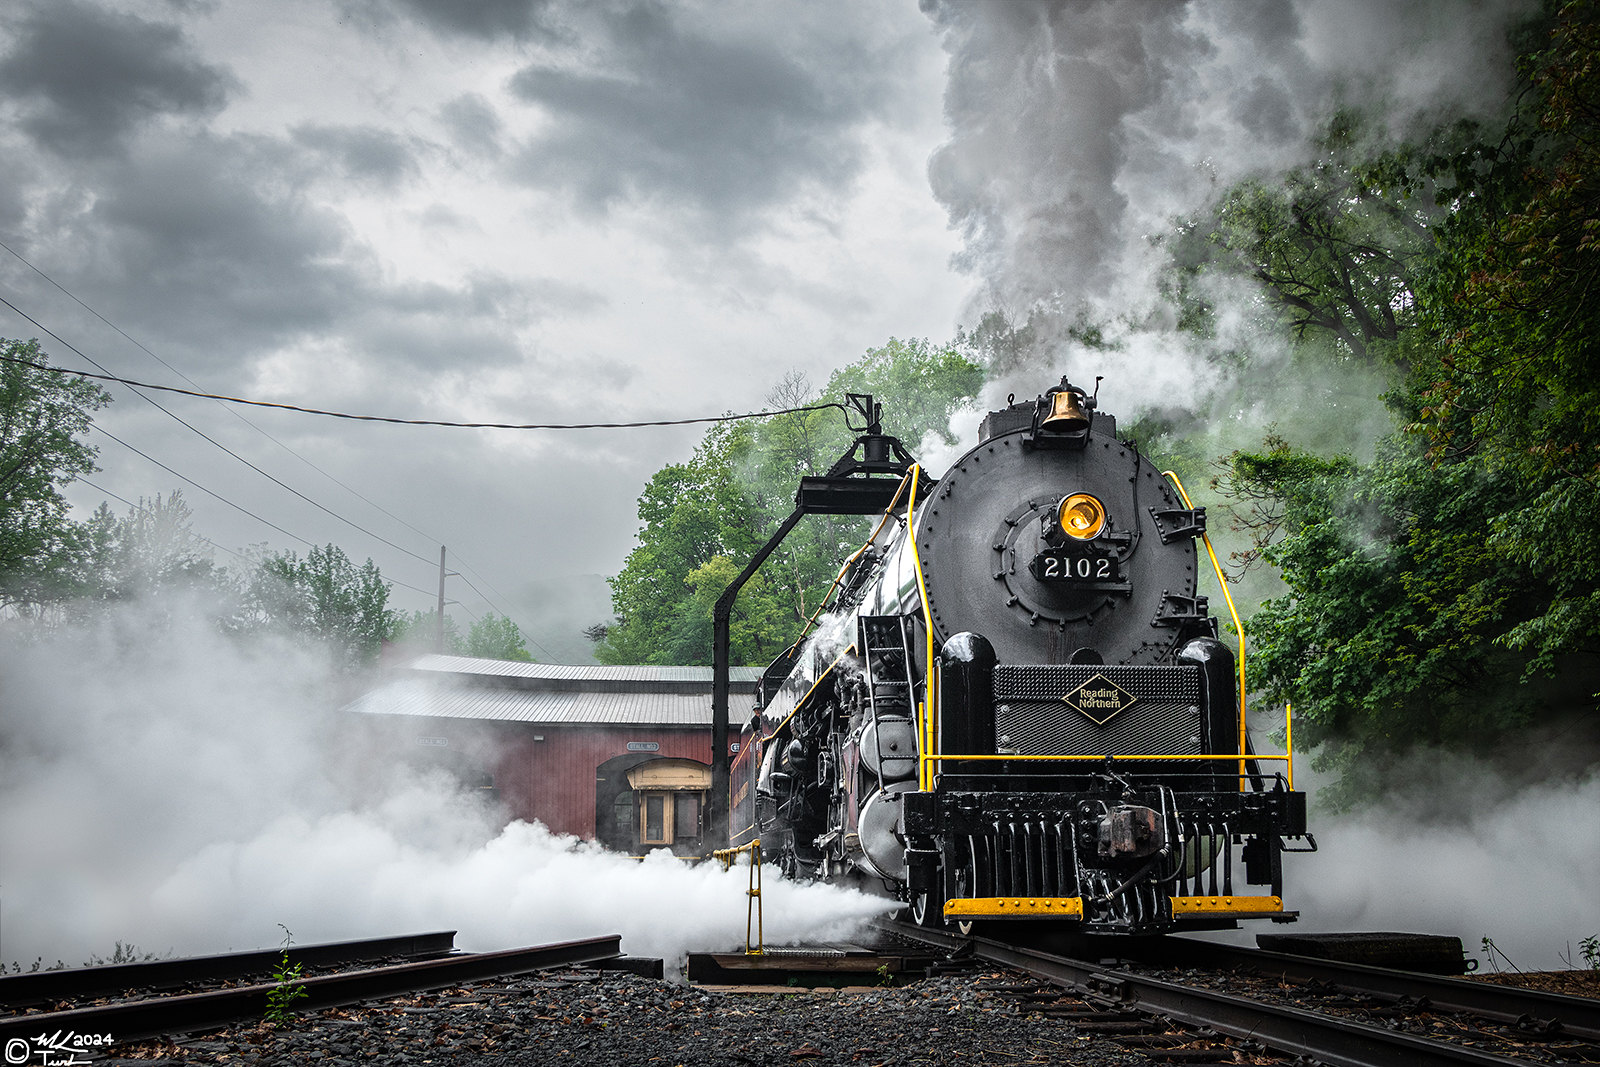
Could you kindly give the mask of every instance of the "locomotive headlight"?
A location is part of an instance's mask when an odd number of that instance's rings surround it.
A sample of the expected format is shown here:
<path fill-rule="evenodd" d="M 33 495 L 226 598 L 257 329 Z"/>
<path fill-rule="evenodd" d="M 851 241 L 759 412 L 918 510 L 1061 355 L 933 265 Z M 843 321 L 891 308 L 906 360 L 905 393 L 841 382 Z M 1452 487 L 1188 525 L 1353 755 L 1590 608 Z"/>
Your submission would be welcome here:
<path fill-rule="evenodd" d="M 1070 537 L 1079 540 L 1090 540 L 1101 532 L 1106 522 L 1106 512 L 1102 503 L 1092 495 L 1085 493 L 1074 493 L 1063 499 L 1058 508 L 1058 522 L 1063 532 Z"/>

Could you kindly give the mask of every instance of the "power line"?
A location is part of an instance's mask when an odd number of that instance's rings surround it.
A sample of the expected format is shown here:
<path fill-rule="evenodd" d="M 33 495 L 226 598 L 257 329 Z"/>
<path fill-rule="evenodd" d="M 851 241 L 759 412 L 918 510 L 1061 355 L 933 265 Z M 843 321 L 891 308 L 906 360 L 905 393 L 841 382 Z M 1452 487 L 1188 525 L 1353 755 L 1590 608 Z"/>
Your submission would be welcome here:
<path fill-rule="evenodd" d="M 199 384 L 99 312 L 4 242 L 0 240 L 0 246 L 30 270 L 169 371 L 198 390 Z M 245 417 L 235 409 L 219 401 L 213 401 L 221 408 L 313 470 L 370 506 L 430 541 L 438 540 L 365 496 Z"/>
<path fill-rule="evenodd" d="M 205 433 L 151 398 L 139 392 L 139 388 L 167 389 L 160 386 L 145 386 L 125 380 L 109 374 L 93 375 L 88 372 L 49 368 L 80 376 L 118 382 L 132 389 L 136 395 L 206 441 L 292 494 L 360 532 L 428 565 L 430 560 L 362 527 L 293 488 Z M 0 301 L 78 356 L 104 372 L 107 368 L 1 297 Z M 13 357 L 0 357 L 7 361 L 39 367 L 39 364 Z"/>
<path fill-rule="evenodd" d="M 787 414 L 836 409 L 845 411 L 844 405 L 831 403 L 722 416 L 618 423 L 557 424 L 551 423 L 522 424 L 410 419 L 346 413 L 287 404 L 254 400 L 142 382 L 108 374 L 101 374 L 53 366 L 11 356 L 0 356 L 0 361 L 24 365 L 43 371 L 117 383 L 136 388 L 149 389 L 226 402 L 348 420 L 422 426 L 527 430 L 619 429 L 731 422 Z M 0 302 L 47 333 L 51 332 L 1 296 Z"/>
<path fill-rule="evenodd" d="M 135 384 L 109 374 L 97 375 L 60 368 L 45 368 L 87 377 L 119 382 L 127 386 L 139 397 L 219 449 L 286 490 L 362 533 L 424 563 L 431 561 L 370 531 L 336 513 L 294 489 L 206 434 L 149 397 L 139 392 Z M 264 524 L 308 546 L 315 544 L 291 533 L 166 466 L 96 424 L 94 428 L 180 479 Z M 105 372 L 105 367 L 0 296 L 0 301 L 81 358 Z M 430 591 L 393 579 L 387 579 L 393 584 L 431 596 Z M 40 367 L 34 362 L 0 355 L 0 360 Z M 159 390 L 167 387 L 148 386 Z"/>
<path fill-rule="evenodd" d="M 430 560 L 371 531 L 305 495 L 219 442 L 138 390 L 149 389 L 210 399 L 221 404 L 226 402 L 281 409 L 361 421 L 376 421 L 403 424 L 450 426 L 468 428 L 567 429 L 590 428 L 617 428 L 723 422 L 782 414 L 836 408 L 844 410 L 842 405 L 826 404 L 731 416 L 618 424 L 502 424 L 456 423 L 431 420 L 406 420 L 386 417 L 355 415 L 245 399 L 136 381 L 111 374 L 107 368 L 1 296 L 0 302 L 81 358 L 101 370 L 101 374 L 56 367 L 12 356 L 0 356 L 1 360 L 44 371 L 121 384 L 131 389 L 141 398 L 198 436 L 292 494 L 360 532 L 420 562 L 431 564 Z M 54 287 L 171 372 L 192 385 L 196 383 L 1 241 L 0 246 Z M 427 533 L 372 501 L 302 456 L 231 408 L 225 408 L 246 424 L 350 493 L 421 536 L 430 537 Z M 297 537 L 172 470 L 108 432 L 110 437 L 181 479 L 280 532 L 309 545 L 309 541 Z M 495 606 L 493 601 L 462 574 L 463 582 L 491 607 Z M 427 595 L 433 595 L 428 590 L 390 579 L 393 584 Z M 462 559 L 458 561 L 492 589 L 492 584 Z M 547 658 L 552 655 L 532 637 L 531 628 L 525 635 Z M 507 605 L 502 609 L 509 617 L 509 599 L 501 592 L 493 590 Z"/>
<path fill-rule="evenodd" d="M 309 547 L 314 547 L 314 543 L 296 535 L 269 521 L 172 469 L 95 423 L 93 429 L 197 489 L 284 535 Z"/>

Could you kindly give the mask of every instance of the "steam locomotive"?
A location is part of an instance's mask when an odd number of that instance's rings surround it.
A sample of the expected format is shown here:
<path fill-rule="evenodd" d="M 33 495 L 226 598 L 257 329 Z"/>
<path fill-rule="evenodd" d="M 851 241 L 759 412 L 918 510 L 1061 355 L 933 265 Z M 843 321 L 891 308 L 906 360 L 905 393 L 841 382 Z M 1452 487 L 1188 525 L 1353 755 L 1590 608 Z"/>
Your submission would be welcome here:
<path fill-rule="evenodd" d="M 1253 753 L 1242 721 L 1237 663 L 1197 587 L 1198 547 L 1206 517 L 1117 430 L 1094 396 L 1064 379 L 1041 396 L 987 414 L 975 445 L 936 482 L 912 466 L 869 541 L 847 562 L 830 594 L 824 621 L 766 669 L 729 778 L 729 839 L 736 846 L 756 839 L 789 876 L 854 883 L 904 900 L 911 919 L 928 926 L 1006 920 L 1052 920 L 1086 932 L 1141 933 L 1234 927 L 1241 918 L 1295 919 L 1282 905 L 1282 852 L 1315 849 L 1306 832 L 1305 795 Z"/>

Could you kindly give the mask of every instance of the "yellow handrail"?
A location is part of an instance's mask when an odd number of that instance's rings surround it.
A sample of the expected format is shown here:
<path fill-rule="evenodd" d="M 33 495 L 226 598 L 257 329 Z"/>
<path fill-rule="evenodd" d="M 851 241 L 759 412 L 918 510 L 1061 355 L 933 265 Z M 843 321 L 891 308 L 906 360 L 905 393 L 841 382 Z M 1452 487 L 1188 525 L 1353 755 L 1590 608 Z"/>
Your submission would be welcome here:
<path fill-rule="evenodd" d="M 845 658 L 855 652 L 855 646 L 852 642 L 818 677 L 804 695 L 796 702 L 795 706 L 785 718 L 776 725 L 771 732 L 760 737 L 759 742 L 763 744 L 770 742 L 794 716 L 828 676 Z"/>
<path fill-rule="evenodd" d="M 747 892 L 747 924 L 745 954 L 749 956 L 764 955 L 764 927 L 762 917 L 761 892 L 761 841 L 757 839 L 747 844 L 733 848 L 713 851 L 712 856 L 721 862 L 725 871 L 729 870 L 740 854 L 747 851 L 751 853 L 751 870 Z M 751 939 L 753 918 L 756 938 L 753 945 Z"/>
<path fill-rule="evenodd" d="M 1288 755 L 1288 765 L 1287 772 L 1288 788 L 1292 792 L 1294 788 L 1294 782 L 1292 752 L 1292 706 L 1286 702 L 1285 707 L 1285 727 L 1286 741 L 1285 748 Z"/>
<path fill-rule="evenodd" d="M 932 790 L 932 761 L 930 757 L 934 741 L 933 722 L 937 692 L 935 681 L 933 645 L 933 622 L 915 535 L 915 512 L 916 494 L 921 472 L 920 465 L 913 465 L 908 475 L 911 480 L 907 519 L 907 532 L 924 618 L 926 637 L 926 651 L 924 663 L 924 700 L 918 704 L 919 762 L 918 787 L 920 791 Z"/>
<path fill-rule="evenodd" d="M 1244 776 L 1246 772 L 1246 749 L 1247 735 L 1246 712 L 1246 637 L 1225 576 L 1207 534 L 1202 533 L 1202 539 L 1206 547 L 1238 636 L 1238 724 L 1240 789 L 1244 792 Z M 1175 471 L 1162 471 L 1163 476 L 1171 480 L 1187 507 L 1192 510 L 1193 504 Z"/>

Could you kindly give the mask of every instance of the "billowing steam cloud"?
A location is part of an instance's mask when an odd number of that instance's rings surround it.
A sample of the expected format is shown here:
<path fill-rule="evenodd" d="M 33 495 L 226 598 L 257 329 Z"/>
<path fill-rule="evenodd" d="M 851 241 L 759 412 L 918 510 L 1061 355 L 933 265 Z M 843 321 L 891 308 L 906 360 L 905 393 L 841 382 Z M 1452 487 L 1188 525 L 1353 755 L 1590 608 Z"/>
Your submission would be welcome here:
<path fill-rule="evenodd" d="M 659 856 L 640 862 L 551 835 L 541 827 L 503 821 L 441 778 L 420 777 L 362 752 L 359 733 L 344 728 L 325 666 L 302 650 L 269 643 L 243 644 L 218 636 L 199 614 L 130 607 L 39 644 L 8 643 L 0 674 L 0 946 L 6 960 L 82 963 L 91 953 L 108 956 L 116 940 L 178 954 L 272 946 L 284 923 L 301 943 L 435 929 L 458 929 L 461 947 L 488 949 L 621 932 L 625 951 L 673 958 L 690 948 L 733 947 L 744 938 L 744 873 Z M 832 888 L 781 883 L 774 873 L 763 896 L 768 940 L 839 936 L 857 919 L 884 911 L 882 902 Z"/>
<path fill-rule="evenodd" d="M 1589 841 L 1600 822 L 1600 770 L 1541 783 L 1509 785 L 1490 764 L 1461 760 L 1408 778 L 1423 785 L 1349 817 L 1313 819 L 1321 851 L 1318 855 L 1285 857 L 1288 904 L 1304 911 L 1300 928 L 1315 930 L 1395 930 L 1455 935 L 1485 965 L 1491 963 L 1479 944 L 1487 936 L 1522 970 L 1559 969 L 1569 961 L 1582 967 L 1577 942 L 1600 933 L 1594 888 L 1600 878 L 1600 853 Z"/>
<path fill-rule="evenodd" d="M 1469 4 L 1438 0 L 1398 4 L 1367 0 L 1243 0 L 1209 3 L 1067 0 L 1051 3 L 990 4 L 924 0 L 950 56 L 945 108 L 952 135 L 929 162 L 931 186 L 965 240 L 958 265 L 979 279 L 983 288 L 965 322 L 998 308 L 1021 322 L 1038 303 L 1056 310 L 1063 328 L 1083 315 L 1112 329 L 1123 350 L 1096 354 L 1091 367 L 1073 359 L 1077 344 L 1063 333 L 1039 346 L 1047 365 L 995 382 L 994 397 L 1014 387 L 1030 396 L 1042 371 L 1107 374 L 1124 411 L 1211 384 L 1199 363 L 1182 357 L 1156 294 L 1159 254 L 1150 239 L 1169 230 L 1174 216 L 1194 211 L 1216 190 L 1250 174 L 1286 167 L 1307 158 L 1310 135 L 1337 105 L 1382 110 L 1397 131 L 1422 118 L 1496 111 L 1504 102 L 1511 72 L 1504 32 L 1513 16 L 1533 7 L 1527 0 L 1495 0 Z"/>

